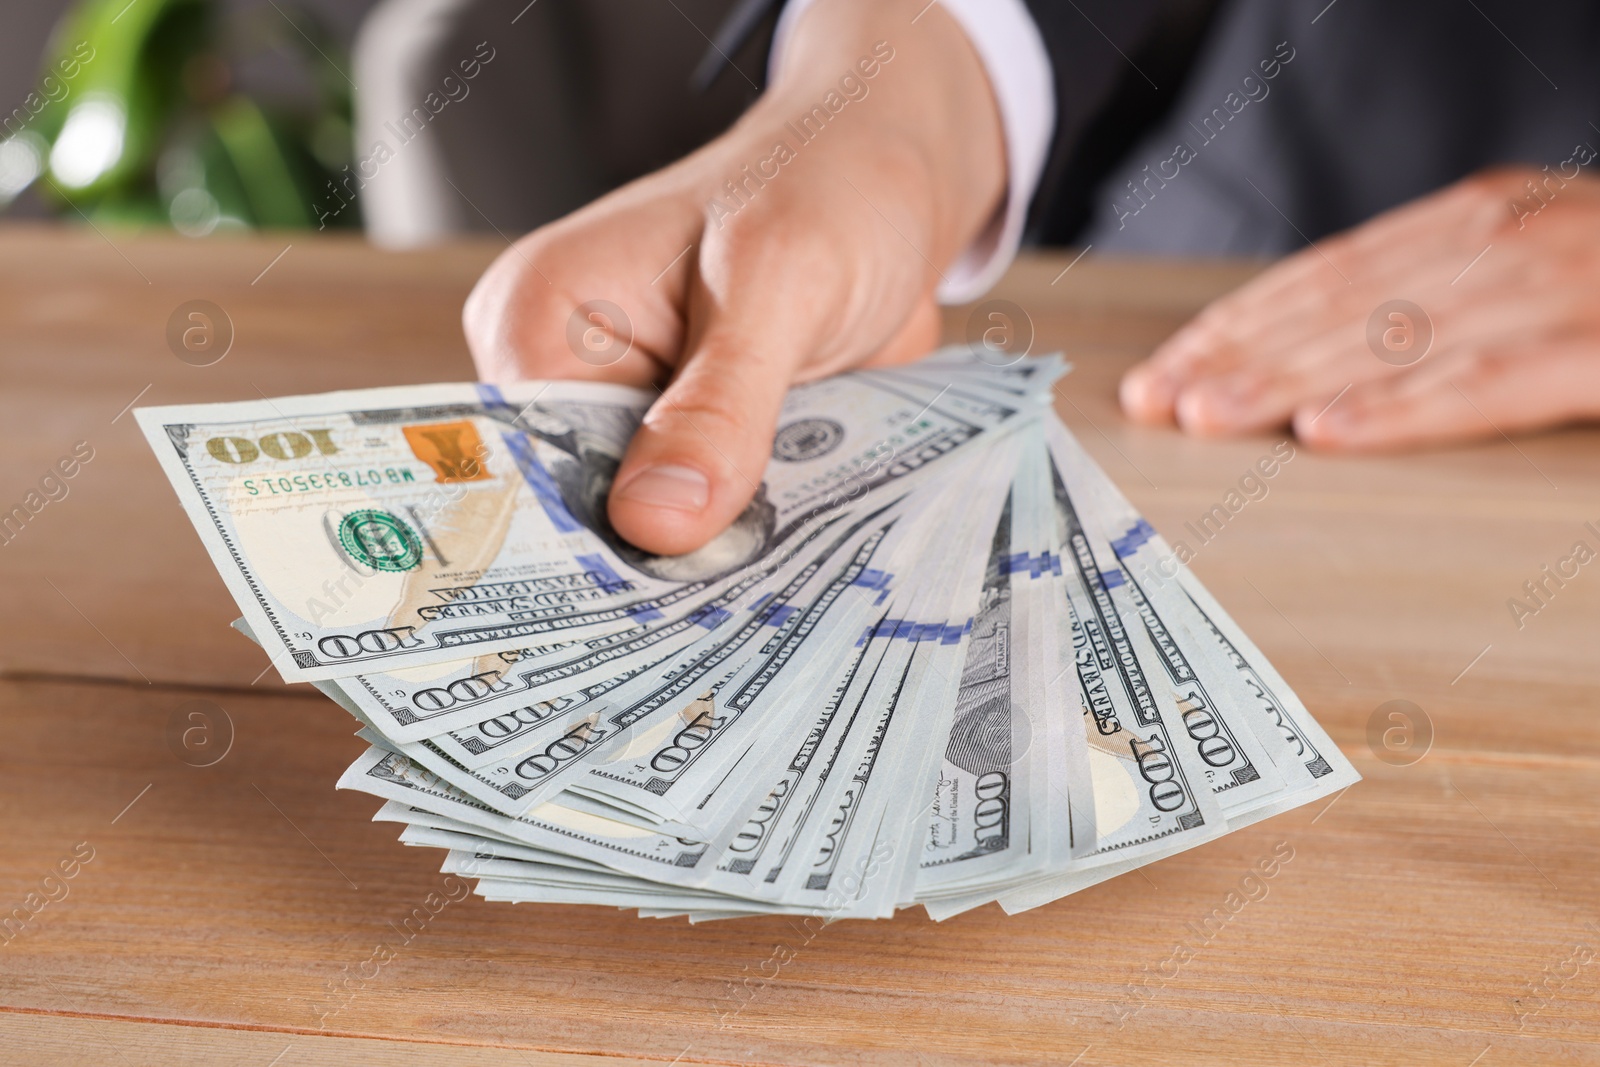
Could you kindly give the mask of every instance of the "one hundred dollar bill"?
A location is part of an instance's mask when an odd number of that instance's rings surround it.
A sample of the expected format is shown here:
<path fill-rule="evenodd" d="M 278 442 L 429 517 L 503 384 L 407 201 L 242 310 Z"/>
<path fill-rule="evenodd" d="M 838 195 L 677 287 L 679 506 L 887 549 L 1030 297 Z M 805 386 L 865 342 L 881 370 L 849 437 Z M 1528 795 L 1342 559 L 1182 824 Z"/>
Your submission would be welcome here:
<path fill-rule="evenodd" d="M 330 679 L 570 641 L 636 628 L 704 605 L 748 568 L 781 556 L 823 521 L 908 486 L 1024 415 L 1023 407 L 988 393 L 846 376 L 795 388 L 783 408 L 771 465 L 751 504 L 722 536 L 687 556 L 653 557 L 617 538 L 604 514 L 612 477 L 652 395 L 620 386 L 567 382 L 399 387 L 235 403 L 138 409 L 136 417 L 249 624 L 287 680 Z"/>

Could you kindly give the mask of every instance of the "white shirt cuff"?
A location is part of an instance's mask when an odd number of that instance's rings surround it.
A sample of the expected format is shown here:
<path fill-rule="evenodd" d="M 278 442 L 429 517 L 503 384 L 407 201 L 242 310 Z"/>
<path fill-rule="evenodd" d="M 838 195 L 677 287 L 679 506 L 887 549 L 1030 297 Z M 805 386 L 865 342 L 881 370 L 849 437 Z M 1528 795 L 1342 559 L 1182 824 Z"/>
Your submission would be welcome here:
<path fill-rule="evenodd" d="M 992 220 L 946 269 L 935 295 L 944 304 L 961 304 L 984 294 L 1008 268 L 1019 247 L 1027 210 L 1038 185 L 1047 155 L 1055 123 L 1055 98 L 1052 67 L 1041 36 L 1022 0 L 936 0 L 963 28 L 983 64 L 999 108 L 1007 157 L 1007 198 Z M 793 26 L 814 0 L 788 0 L 777 24 L 769 62 L 770 80 L 775 82 Z"/>

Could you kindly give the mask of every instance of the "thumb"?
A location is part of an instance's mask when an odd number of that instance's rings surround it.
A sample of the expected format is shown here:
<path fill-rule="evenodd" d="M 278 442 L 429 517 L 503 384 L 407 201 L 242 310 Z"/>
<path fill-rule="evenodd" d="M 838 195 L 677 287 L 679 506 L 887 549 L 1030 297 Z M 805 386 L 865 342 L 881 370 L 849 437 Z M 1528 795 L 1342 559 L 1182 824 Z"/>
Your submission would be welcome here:
<path fill-rule="evenodd" d="M 714 313 L 701 331 L 691 330 L 689 353 L 674 379 L 645 415 L 617 472 L 607 509 L 613 527 L 629 542 L 649 552 L 673 556 L 698 549 L 730 525 L 754 497 L 762 480 L 782 402 L 802 353 L 792 344 L 774 343 L 774 331 L 745 329 L 739 321 Z"/>

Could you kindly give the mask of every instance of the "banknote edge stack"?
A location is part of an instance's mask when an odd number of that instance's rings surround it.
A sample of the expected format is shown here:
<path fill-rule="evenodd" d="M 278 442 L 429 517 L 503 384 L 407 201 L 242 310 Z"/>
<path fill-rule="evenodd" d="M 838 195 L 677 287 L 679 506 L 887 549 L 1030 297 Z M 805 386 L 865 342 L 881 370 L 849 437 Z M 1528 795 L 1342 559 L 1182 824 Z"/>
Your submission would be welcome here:
<path fill-rule="evenodd" d="M 1058 355 L 1017 361 L 956 347 L 904 368 L 856 372 L 792 390 L 757 502 L 722 541 L 747 554 L 721 572 L 702 561 L 641 559 L 618 542 L 563 470 L 612 462 L 653 394 L 611 386 L 529 383 L 511 398 L 488 386 L 438 386 L 135 410 L 143 429 L 245 617 L 234 625 L 267 651 L 287 681 L 308 680 L 356 718 L 368 747 L 337 783 L 385 800 L 374 820 L 401 823 L 404 845 L 446 849 L 442 871 L 476 879 L 476 893 L 492 901 L 613 906 L 695 922 L 773 913 L 831 919 L 887 917 L 917 903 L 938 921 L 994 901 L 1010 913 L 1030 909 L 1348 787 L 1360 777 L 1276 670 L 1056 418 L 1051 401 L 1067 366 Z M 379 626 L 330 638 L 293 648 L 289 600 L 249 555 L 249 523 L 292 521 L 308 557 L 336 560 L 331 585 L 371 588 L 447 562 L 484 522 L 460 501 L 513 500 L 516 512 L 492 565 L 542 577 L 481 585 L 516 590 L 518 607 L 580 594 L 619 608 L 570 630 L 510 647 L 538 610 L 491 616 L 501 626 L 435 622 L 498 610 L 487 593 L 456 591 L 418 627 Z M 341 464 L 357 431 L 392 463 L 352 482 Z M 263 452 L 286 463 L 281 502 L 278 487 L 244 473 Z M 309 649 L 348 647 L 375 665 L 343 672 Z M 493 638 L 412 652 L 403 643 L 427 632 Z M 583 588 L 556 574 L 567 552 L 582 562 Z M 318 496 L 343 501 L 309 523 Z M 438 478 L 397 479 L 407 463 Z M 470 456 L 452 452 L 464 433 L 474 442 Z"/>

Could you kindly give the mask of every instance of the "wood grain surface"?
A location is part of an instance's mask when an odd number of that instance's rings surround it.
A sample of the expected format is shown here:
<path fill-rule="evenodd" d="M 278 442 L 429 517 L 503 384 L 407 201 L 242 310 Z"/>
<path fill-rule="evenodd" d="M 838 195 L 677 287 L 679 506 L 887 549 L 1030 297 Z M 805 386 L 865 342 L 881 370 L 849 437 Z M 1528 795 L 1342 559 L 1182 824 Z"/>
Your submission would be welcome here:
<path fill-rule="evenodd" d="M 692 926 L 603 909 L 453 902 L 404 942 L 396 927 L 443 879 L 437 851 L 401 847 L 393 825 L 370 823 L 377 800 L 332 789 L 342 768 L 363 749 L 346 714 L 313 692 L 262 674 L 266 657 L 226 626 L 237 613 L 126 410 L 128 404 L 239 399 L 366 385 L 470 378 L 458 310 L 474 278 L 501 246 L 480 242 L 403 256 L 301 235 L 208 241 L 11 227 L 0 234 L 0 511 L 21 500 L 55 461 L 86 440 L 95 456 L 0 552 L 0 923 L 66 861 L 79 860 L 63 896 L 0 933 L 0 1063 L 57 1064 L 744 1064 L 1502 1064 L 1600 1063 L 1600 567 L 1586 567 L 1519 627 L 1506 602 L 1600 523 L 1600 433 L 1588 428 L 1376 460 L 1297 455 L 1207 544 L 1184 534 L 1281 437 L 1205 443 L 1123 422 L 1113 399 L 1118 374 L 1208 300 L 1249 275 L 1250 266 L 1024 259 L 996 292 L 1032 320 L 1035 352 L 1063 348 L 1077 368 L 1059 387 L 1061 416 L 1158 529 L 1197 548 L 1193 568 L 1281 669 L 1366 779 L 1344 793 L 1016 918 L 989 907 L 937 925 L 916 910 L 886 922 L 843 922 L 816 932 L 781 917 Z M 180 362 L 165 340 L 169 315 L 193 298 L 224 307 L 236 332 L 229 355 L 208 368 Z M 1433 737 L 1420 761 L 1401 767 L 1368 727 L 1382 704 L 1412 700 Z M 216 764 L 189 766 L 175 738 L 193 701 L 204 701 L 232 738 Z M 1208 920 L 1252 866 L 1275 849 L 1294 857 L 1227 923 Z M 964 337 L 975 310 L 951 309 L 946 332 Z M 396 949 L 381 967 L 369 964 L 380 941 Z"/>

